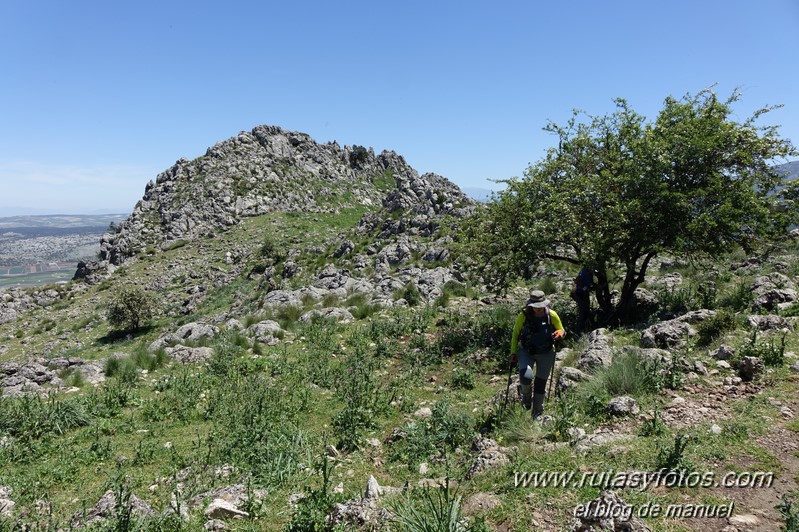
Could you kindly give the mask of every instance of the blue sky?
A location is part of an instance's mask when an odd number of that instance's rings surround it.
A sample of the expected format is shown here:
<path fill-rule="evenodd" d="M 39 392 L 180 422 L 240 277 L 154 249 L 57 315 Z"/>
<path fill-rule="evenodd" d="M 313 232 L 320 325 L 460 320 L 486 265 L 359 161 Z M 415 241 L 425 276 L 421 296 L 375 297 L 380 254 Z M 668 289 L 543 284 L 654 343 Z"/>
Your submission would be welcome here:
<path fill-rule="evenodd" d="M 711 85 L 724 98 L 738 86 L 744 96 L 735 108 L 741 120 L 761 106 L 782 103 L 784 107 L 766 115 L 762 123 L 781 124 L 781 135 L 799 143 L 799 0 L 582 1 L 560 2 L 513 1 L 297 2 L 248 1 L 226 2 L 147 0 L 132 2 L 3 0 L 0 15 L 0 216 L 24 209 L 55 213 L 129 212 L 142 195 L 146 183 L 181 157 L 198 158 L 211 145 L 264 123 L 307 133 L 319 142 L 336 141 L 398 151 L 418 172 L 437 172 L 463 187 L 497 187 L 490 180 L 520 176 L 555 140 L 541 130 L 548 121 L 565 122 L 575 107 L 596 115 L 611 112 L 615 97 L 625 97 L 635 110 L 653 120 L 666 97 L 695 93 Z"/>

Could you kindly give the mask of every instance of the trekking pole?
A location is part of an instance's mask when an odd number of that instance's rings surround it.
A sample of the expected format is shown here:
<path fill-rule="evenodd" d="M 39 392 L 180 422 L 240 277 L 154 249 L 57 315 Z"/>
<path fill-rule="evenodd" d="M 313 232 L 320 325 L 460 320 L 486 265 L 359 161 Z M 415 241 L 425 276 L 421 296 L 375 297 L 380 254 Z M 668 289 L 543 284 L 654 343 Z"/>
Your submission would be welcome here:
<path fill-rule="evenodd" d="M 546 399 L 547 403 L 550 400 L 552 392 L 551 387 L 552 389 L 552 384 L 554 380 L 555 369 L 557 354 L 557 342 L 553 342 L 553 350 L 555 355 L 549 377 L 549 383 L 547 395 Z"/>
<path fill-rule="evenodd" d="M 509 360 L 508 364 L 509 368 L 508 373 L 508 378 L 506 388 L 505 398 L 502 409 L 502 413 L 504 417 L 504 414 L 508 403 L 509 397 L 509 392 L 512 380 L 512 376 L 513 364 Z"/>

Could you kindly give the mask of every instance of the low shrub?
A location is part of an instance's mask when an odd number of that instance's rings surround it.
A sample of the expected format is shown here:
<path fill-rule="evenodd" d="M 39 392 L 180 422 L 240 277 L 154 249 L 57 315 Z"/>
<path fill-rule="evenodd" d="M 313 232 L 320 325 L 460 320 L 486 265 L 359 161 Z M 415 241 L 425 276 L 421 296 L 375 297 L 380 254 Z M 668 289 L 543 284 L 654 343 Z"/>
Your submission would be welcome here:
<path fill-rule="evenodd" d="M 474 432 L 474 420 L 469 414 L 452 412 L 448 401 L 442 399 L 433 406 L 431 418 L 409 423 L 404 429 L 405 436 L 393 443 L 390 456 L 393 461 L 405 462 L 411 467 L 423 461 L 442 455 L 470 442 Z"/>
<path fill-rule="evenodd" d="M 786 335 L 784 333 L 780 338 L 779 343 L 775 344 L 774 338 L 769 338 L 768 340 L 758 341 L 757 336 L 757 331 L 754 331 L 749 339 L 746 340 L 740 348 L 736 350 L 736 355 L 734 361 L 738 361 L 744 357 L 756 357 L 762 359 L 765 365 L 775 367 L 780 367 L 784 364 L 785 342 Z"/>
<path fill-rule="evenodd" d="M 414 498 L 413 493 L 406 492 L 390 503 L 389 508 L 394 516 L 393 522 L 401 530 L 411 532 L 427 532 L 432 531 L 453 532 L 464 530 L 461 513 L 461 505 L 462 497 L 449 487 L 449 478 L 444 486 L 436 488 L 426 488 Z"/>
<path fill-rule="evenodd" d="M 104 367 L 104 375 L 107 377 L 114 377 L 123 382 L 130 383 L 135 383 L 138 379 L 138 370 L 136 362 L 129 357 L 124 357 L 110 356 L 106 361 Z"/>
<path fill-rule="evenodd" d="M 697 327 L 697 344 L 700 346 L 706 346 L 722 336 L 726 332 L 734 330 L 740 325 L 738 319 L 735 314 L 726 308 L 722 308 L 716 312 L 713 316 L 699 323 Z"/>
<path fill-rule="evenodd" d="M 452 388 L 457 389 L 462 389 L 471 390 L 475 388 L 476 382 L 476 378 L 474 372 L 468 369 L 457 369 L 452 373 L 451 384 Z"/>
<path fill-rule="evenodd" d="M 142 326 L 154 315 L 157 304 L 155 294 L 136 285 L 126 285 L 117 290 L 110 298 L 107 314 L 108 320 L 112 326 L 128 330 L 137 330 Z"/>

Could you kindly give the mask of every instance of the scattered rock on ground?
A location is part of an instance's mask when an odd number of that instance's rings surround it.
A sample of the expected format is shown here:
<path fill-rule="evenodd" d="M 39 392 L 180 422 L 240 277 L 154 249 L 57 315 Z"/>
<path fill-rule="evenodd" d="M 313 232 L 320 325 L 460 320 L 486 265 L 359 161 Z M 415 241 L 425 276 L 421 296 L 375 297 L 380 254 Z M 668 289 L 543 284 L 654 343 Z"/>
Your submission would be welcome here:
<path fill-rule="evenodd" d="M 757 357 L 749 356 L 745 356 L 740 359 L 739 365 L 738 374 L 744 382 L 750 382 L 753 380 L 764 371 L 764 364 L 763 360 Z"/>
<path fill-rule="evenodd" d="M 478 453 L 476 458 L 466 475 L 466 479 L 470 479 L 479 473 L 491 468 L 499 467 L 508 463 L 507 449 L 500 447 L 497 442 L 489 438 L 481 437 L 477 437 L 473 443 L 472 450 Z"/>
<path fill-rule="evenodd" d="M 633 516 L 634 508 L 623 500 L 614 491 L 603 491 L 598 498 L 582 505 L 582 515 L 577 515 L 571 530 L 577 532 L 613 531 L 618 532 L 650 532 L 650 528 L 641 520 Z"/>
<path fill-rule="evenodd" d="M 636 401 L 631 396 L 618 396 L 610 400 L 606 408 L 609 415 L 614 416 L 627 416 L 639 414 L 640 409 Z"/>
<path fill-rule="evenodd" d="M 114 491 L 109 490 L 104 493 L 95 506 L 85 514 L 81 511 L 75 513 L 71 520 L 72 527 L 77 528 L 90 525 L 101 522 L 113 517 L 116 513 L 117 509 L 116 498 Z M 135 517 L 143 518 L 155 515 L 155 512 L 150 505 L 131 493 L 129 503 L 131 506 L 131 515 Z"/>

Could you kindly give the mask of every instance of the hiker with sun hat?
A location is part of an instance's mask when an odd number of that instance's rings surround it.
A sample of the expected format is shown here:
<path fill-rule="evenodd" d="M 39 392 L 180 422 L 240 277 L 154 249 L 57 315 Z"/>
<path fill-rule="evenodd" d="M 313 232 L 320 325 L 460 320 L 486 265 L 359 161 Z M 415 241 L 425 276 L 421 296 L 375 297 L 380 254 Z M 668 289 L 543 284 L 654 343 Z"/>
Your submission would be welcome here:
<path fill-rule="evenodd" d="M 510 364 L 516 364 L 519 372 L 522 403 L 528 409 L 532 408 L 532 417 L 537 418 L 542 414 L 547 382 L 555 363 L 554 341 L 562 339 L 565 335 L 565 331 L 557 313 L 550 308 L 550 302 L 542 290 L 533 290 L 523 309 L 517 317 L 512 334 Z"/>

